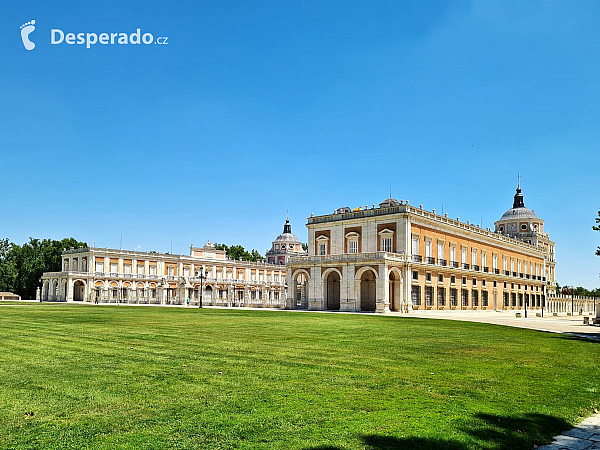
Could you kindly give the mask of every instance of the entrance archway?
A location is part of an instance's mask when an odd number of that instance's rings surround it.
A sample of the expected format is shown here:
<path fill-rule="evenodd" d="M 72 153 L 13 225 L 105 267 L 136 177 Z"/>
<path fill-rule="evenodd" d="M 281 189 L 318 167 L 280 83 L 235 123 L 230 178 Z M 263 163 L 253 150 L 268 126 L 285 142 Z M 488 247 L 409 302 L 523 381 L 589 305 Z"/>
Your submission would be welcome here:
<path fill-rule="evenodd" d="M 339 311 L 340 307 L 340 276 L 336 271 L 332 271 L 327 275 L 326 282 L 326 309 Z"/>
<path fill-rule="evenodd" d="M 76 301 L 84 301 L 85 283 L 79 280 L 74 282 L 73 289 L 73 300 Z"/>
<path fill-rule="evenodd" d="M 366 270 L 361 276 L 360 281 L 360 292 L 361 296 L 360 301 L 360 310 L 367 312 L 374 312 L 376 308 L 376 281 L 374 273 L 370 270 Z"/>
<path fill-rule="evenodd" d="M 204 289 L 202 296 L 203 303 L 205 302 L 212 305 L 213 299 L 213 288 L 209 285 L 207 285 Z"/>
<path fill-rule="evenodd" d="M 389 309 L 392 311 L 399 311 L 401 307 L 400 303 L 400 293 L 401 291 L 400 278 L 394 271 L 390 271 L 389 276 Z"/>
<path fill-rule="evenodd" d="M 293 274 L 292 279 L 292 284 L 290 292 L 291 298 L 291 305 L 290 305 L 292 309 L 308 309 L 308 285 L 309 279 L 308 272 L 302 270 L 298 270 Z"/>

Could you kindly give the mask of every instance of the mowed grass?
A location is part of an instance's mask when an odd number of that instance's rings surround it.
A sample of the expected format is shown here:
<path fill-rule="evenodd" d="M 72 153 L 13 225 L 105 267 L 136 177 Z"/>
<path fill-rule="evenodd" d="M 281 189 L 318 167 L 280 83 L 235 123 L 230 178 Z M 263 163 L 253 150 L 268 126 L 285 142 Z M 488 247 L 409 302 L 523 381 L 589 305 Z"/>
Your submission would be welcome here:
<path fill-rule="evenodd" d="M 531 449 L 599 407 L 600 343 L 528 330 L 473 323 L 364 315 L 114 306 L 31 304 L 0 307 L 0 448 L 155 449 L 316 449 Z"/>

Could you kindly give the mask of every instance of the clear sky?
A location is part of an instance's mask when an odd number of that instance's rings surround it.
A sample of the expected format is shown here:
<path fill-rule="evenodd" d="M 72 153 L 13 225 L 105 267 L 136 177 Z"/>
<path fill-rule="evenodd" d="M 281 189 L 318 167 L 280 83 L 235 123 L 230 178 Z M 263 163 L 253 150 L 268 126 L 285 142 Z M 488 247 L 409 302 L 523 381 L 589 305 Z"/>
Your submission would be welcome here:
<path fill-rule="evenodd" d="M 0 235 L 20 244 L 32 237 L 74 237 L 100 247 L 122 248 L 168 252 L 188 253 L 189 245 L 210 241 L 238 244 L 264 252 L 282 230 L 288 208 L 294 233 L 306 242 L 306 217 L 333 212 L 334 208 L 379 203 L 392 191 L 393 197 L 489 227 L 511 206 L 519 172 L 526 206 L 536 211 L 556 245 L 558 283 L 599 287 L 600 258 L 594 256 L 600 234 L 591 230 L 600 205 L 598 187 L 600 120 L 600 4 L 596 1 L 300 1 L 188 1 L 184 2 L 105 0 L 101 2 L 28 0 L 2 2 L 0 9 Z M 168 37 L 167 44 L 51 44 L 52 28 L 68 33 L 133 33 L 138 29 L 155 37 Z M 25 50 L 20 25 L 36 20 L 29 38 L 36 48 Z"/>

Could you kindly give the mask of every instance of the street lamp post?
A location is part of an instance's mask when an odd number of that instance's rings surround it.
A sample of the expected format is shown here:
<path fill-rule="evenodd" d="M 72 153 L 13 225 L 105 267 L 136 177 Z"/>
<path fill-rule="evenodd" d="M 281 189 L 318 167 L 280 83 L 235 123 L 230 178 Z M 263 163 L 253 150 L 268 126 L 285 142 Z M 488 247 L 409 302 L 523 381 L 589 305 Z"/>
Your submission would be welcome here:
<path fill-rule="evenodd" d="M 527 318 L 527 309 L 528 297 L 525 297 L 524 302 L 524 317 Z"/>
<path fill-rule="evenodd" d="M 203 294 L 203 281 L 206 277 L 207 278 L 208 273 L 205 269 L 203 265 L 200 272 L 201 287 L 199 303 L 199 308 L 202 308 Z"/>

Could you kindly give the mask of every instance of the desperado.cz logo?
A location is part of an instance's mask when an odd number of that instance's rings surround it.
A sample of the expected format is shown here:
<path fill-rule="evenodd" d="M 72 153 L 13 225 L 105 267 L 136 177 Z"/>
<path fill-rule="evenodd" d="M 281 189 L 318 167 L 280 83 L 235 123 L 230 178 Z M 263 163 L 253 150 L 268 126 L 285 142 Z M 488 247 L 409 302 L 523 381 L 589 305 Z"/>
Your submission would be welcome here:
<path fill-rule="evenodd" d="M 105 45 L 148 44 L 168 45 L 168 37 L 161 36 L 155 39 L 153 34 L 148 32 L 142 34 L 140 28 L 137 28 L 135 32 L 129 34 L 123 32 L 99 33 L 79 33 L 65 32 L 60 29 L 51 29 L 51 44 L 54 45 L 65 43 L 69 45 L 81 45 L 85 44 L 88 49 L 93 45 L 98 44 Z M 35 44 L 29 39 L 29 35 L 35 30 L 35 20 L 31 20 L 21 26 L 21 35 L 24 46 L 27 50 L 34 50 Z"/>

